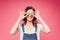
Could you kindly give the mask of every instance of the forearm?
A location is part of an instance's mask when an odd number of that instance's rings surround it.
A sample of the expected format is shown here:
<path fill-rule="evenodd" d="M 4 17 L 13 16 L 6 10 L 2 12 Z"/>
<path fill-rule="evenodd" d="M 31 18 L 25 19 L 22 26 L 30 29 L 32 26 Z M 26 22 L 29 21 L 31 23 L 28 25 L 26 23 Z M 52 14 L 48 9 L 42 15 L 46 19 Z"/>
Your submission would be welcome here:
<path fill-rule="evenodd" d="M 17 21 L 12 28 L 10 32 L 10 34 L 14 34 L 17 29 L 19 24 L 21 20 L 20 17 L 19 17 Z"/>
<path fill-rule="evenodd" d="M 50 28 L 48 26 L 43 20 L 40 16 L 39 19 L 39 20 L 43 27 L 43 30 L 46 32 L 50 32 Z"/>

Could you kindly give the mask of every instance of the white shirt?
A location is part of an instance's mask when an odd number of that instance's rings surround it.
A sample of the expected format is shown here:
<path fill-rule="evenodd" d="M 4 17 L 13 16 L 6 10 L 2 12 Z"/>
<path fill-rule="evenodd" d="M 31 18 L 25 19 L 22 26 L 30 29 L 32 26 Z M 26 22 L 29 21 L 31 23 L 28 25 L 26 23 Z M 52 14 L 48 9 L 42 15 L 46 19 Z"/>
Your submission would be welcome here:
<path fill-rule="evenodd" d="M 38 40 L 40 40 L 40 35 L 39 35 L 42 28 L 42 25 L 41 24 L 37 24 L 37 34 Z M 31 34 L 36 33 L 35 30 L 35 28 L 34 28 L 31 30 L 30 31 L 25 28 L 25 25 L 24 28 L 25 32 L 24 33 L 26 33 Z M 20 36 L 20 40 L 24 39 L 23 38 L 23 34 L 22 26 L 19 24 Z"/>

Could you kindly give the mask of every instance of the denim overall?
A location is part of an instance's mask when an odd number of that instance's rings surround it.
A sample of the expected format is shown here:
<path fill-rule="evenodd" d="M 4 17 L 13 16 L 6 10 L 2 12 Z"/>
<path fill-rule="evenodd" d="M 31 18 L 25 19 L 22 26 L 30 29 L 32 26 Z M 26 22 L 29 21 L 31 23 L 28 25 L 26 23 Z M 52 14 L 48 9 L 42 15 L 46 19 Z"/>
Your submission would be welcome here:
<path fill-rule="evenodd" d="M 31 34 L 23 33 L 23 40 L 37 40 L 37 34 L 35 33 Z M 22 25 L 22 29 L 24 33 L 25 32 L 23 23 Z M 35 25 L 35 32 L 37 32 L 37 25 Z"/>

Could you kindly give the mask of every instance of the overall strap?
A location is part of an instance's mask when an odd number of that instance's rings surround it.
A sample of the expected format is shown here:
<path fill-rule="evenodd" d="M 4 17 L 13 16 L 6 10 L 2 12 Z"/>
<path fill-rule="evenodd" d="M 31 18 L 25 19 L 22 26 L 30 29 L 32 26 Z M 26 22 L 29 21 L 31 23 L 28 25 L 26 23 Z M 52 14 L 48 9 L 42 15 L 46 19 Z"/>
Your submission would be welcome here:
<path fill-rule="evenodd" d="M 24 29 L 24 24 L 22 24 L 22 31 L 25 32 Z"/>
<path fill-rule="evenodd" d="M 37 24 L 35 24 L 35 32 L 37 32 Z"/>
<path fill-rule="evenodd" d="M 24 24 L 22 24 L 22 31 L 25 32 L 24 28 Z M 35 32 L 37 32 L 37 24 L 35 24 Z"/>

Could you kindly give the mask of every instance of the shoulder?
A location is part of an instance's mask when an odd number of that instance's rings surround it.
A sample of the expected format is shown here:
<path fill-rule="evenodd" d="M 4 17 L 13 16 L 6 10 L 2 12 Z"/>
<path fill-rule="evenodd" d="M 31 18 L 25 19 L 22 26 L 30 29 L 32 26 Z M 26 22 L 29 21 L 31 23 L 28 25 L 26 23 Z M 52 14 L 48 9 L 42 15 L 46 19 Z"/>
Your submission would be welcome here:
<path fill-rule="evenodd" d="M 22 25 L 23 24 L 18 24 L 18 28 L 21 29 Z"/>
<path fill-rule="evenodd" d="M 22 25 L 23 24 L 18 24 L 18 27 L 21 27 Z"/>
<path fill-rule="evenodd" d="M 37 27 L 41 29 L 43 28 L 42 24 L 37 23 Z"/>
<path fill-rule="evenodd" d="M 20 31 L 20 33 L 23 33 L 22 28 L 22 24 L 18 24 L 18 28 Z"/>
<path fill-rule="evenodd" d="M 25 24 L 18 24 L 19 28 L 20 27 Z"/>
<path fill-rule="evenodd" d="M 21 27 L 26 25 L 24 24 L 18 24 L 18 28 L 23 28 Z"/>

